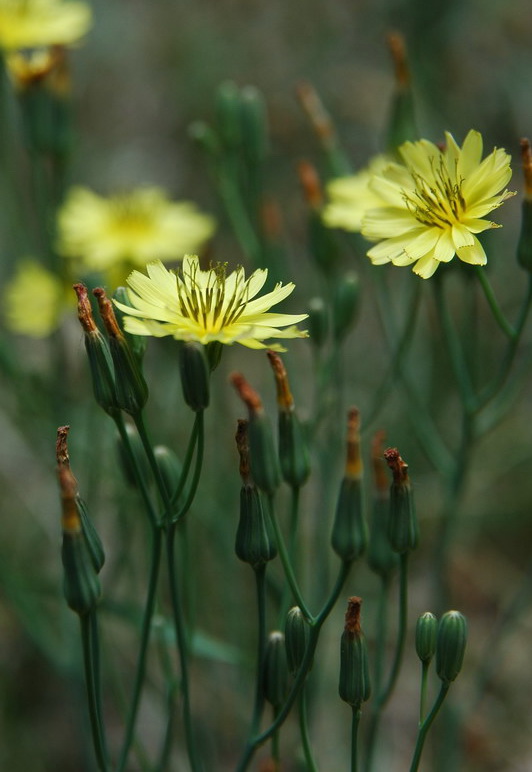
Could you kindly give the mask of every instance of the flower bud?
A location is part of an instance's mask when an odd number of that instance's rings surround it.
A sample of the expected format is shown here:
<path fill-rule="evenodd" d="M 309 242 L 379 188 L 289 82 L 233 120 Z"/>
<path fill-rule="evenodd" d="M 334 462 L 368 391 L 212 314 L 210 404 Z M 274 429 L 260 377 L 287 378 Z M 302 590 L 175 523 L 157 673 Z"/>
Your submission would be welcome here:
<path fill-rule="evenodd" d="M 331 538 L 331 543 L 334 551 L 344 561 L 350 561 L 355 560 L 363 554 L 367 544 L 367 532 L 364 514 L 362 483 L 362 463 L 360 451 L 359 412 L 355 407 L 349 411 L 348 419 L 346 466 L 337 503 Z"/>
<path fill-rule="evenodd" d="M 209 368 L 203 345 L 195 341 L 185 341 L 179 347 L 179 366 L 184 400 L 193 411 L 198 412 L 207 408 L 209 404 Z"/>
<path fill-rule="evenodd" d="M 348 603 L 348 607 L 345 617 L 345 627 L 341 638 L 340 653 L 340 663 L 339 694 L 341 699 L 353 707 L 359 709 L 362 703 L 368 700 L 371 693 L 366 641 L 360 626 L 360 611 L 362 599 L 358 597 L 351 597 Z"/>
<path fill-rule="evenodd" d="M 368 552 L 368 564 L 371 569 L 384 580 L 389 579 L 396 569 L 399 561 L 397 553 L 392 550 L 389 538 L 389 521 L 390 515 L 389 488 L 383 453 L 384 432 L 377 432 L 373 438 L 372 447 L 372 462 L 374 489 L 373 497 L 372 516 L 370 530 Z"/>
<path fill-rule="evenodd" d="M 139 364 L 128 345 L 127 341 L 117 322 L 112 305 L 107 298 L 104 289 L 96 288 L 93 292 L 98 301 L 101 317 L 109 337 L 109 345 L 114 367 L 118 406 L 132 415 L 138 414 L 143 408 L 148 398 L 148 388 Z"/>
<path fill-rule="evenodd" d="M 323 347 L 327 341 L 329 329 L 329 317 L 326 304 L 322 298 L 317 297 L 310 300 L 308 311 L 308 320 L 309 336 L 313 344 L 318 348 Z"/>
<path fill-rule="evenodd" d="M 532 272 L 532 155 L 529 140 L 524 138 L 521 141 L 522 161 L 525 183 L 525 192 L 522 204 L 521 225 L 521 229 L 517 249 L 517 258 L 521 267 L 528 272 Z"/>
<path fill-rule="evenodd" d="M 415 640 L 416 652 L 420 660 L 427 663 L 431 661 L 436 651 L 436 643 L 438 627 L 438 621 L 434 614 L 430 612 L 426 612 L 417 619 Z"/>
<path fill-rule="evenodd" d="M 357 315 L 360 290 L 360 286 L 358 276 L 353 272 L 348 272 L 336 286 L 333 307 L 333 332 L 336 341 L 341 341 L 346 335 L 354 324 Z"/>
<path fill-rule="evenodd" d="M 253 86 L 246 86 L 241 91 L 241 121 L 244 144 L 244 152 L 251 166 L 257 166 L 263 163 L 266 157 L 268 149 L 268 124 L 266 107 L 264 99 L 259 90 Z"/>
<path fill-rule="evenodd" d="M 76 503 L 81 524 L 82 529 L 93 564 L 96 573 L 100 573 L 105 561 L 105 555 L 102 542 L 90 517 L 87 506 L 79 494 L 76 498 Z"/>
<path fill-rule="evenodd" d="M 310 637 L 310 628 L 299 607 L 295 605 L 288 613 L 285 622 L 285 640 L 288 669 L 291 675 L 295 676 L 304 659 Z"/>
<path fill-rule="evenodd" d="M 391 153 L 396 152 L 397 148 L 405 142 L 415 140 L 419 137 L 415 118 L 414 101 L 411 86 L 404 39 L 399 33 L 393 32 L 388 37 L 388 43 L 395 67 L 395 75 L 396 87 L 393 95 L 388 126 L 388 148 Z"/>
<path fill-rule="evenodd" d="M 390 490 L 390 504 L 389 537 L 393 551 L 403 554 L 415 548 L 418 541 L 418 528 L 413 496 L 408 473 L 408 466 L 403 460 L 396 449 L 390 448 L 384 454 L 386 460 L 393 473 L 393 480 Z"/>
<path fill-rule="evenodd" d="M 270 634 L 267 642 L 264 659 L 263 684 L 264 698 L 275 708 L 281 706 L 288 692 L 289 684 L 289 676 L 284 636 L 282 632 L 275 631 Z"/>
<path fill-rule="evenodd" d="M 274 445 L 271 426 L 262 406 L 262 402 L 258 393 L 253 390 L 241 374 L 236 373 L 231 376 L 232 382 L 249 411 L 248 434 L 250 454 L 251 473 L 256 484 L 259 489 L 270 495 L 274 493 L 279 485 L 281 480 L 278 458 Z"/>
<path fill-rule="evenodd" d="M 467 624 L 465 618 L 459 611 L 447 611 L 441 618 L 438 627 L 436 647 L 436 673 L 445 685 L 455 680 L 461 669 L 465 652 L 467 637 Z"/>
<path fill-rule="evenodd" d="M 240 94 L 237 85 L 232 81 L 226 81 L 220 84 L 216 96 L 216 106 L 217 122 L 220 135 L 224 144 L 227 148 L 234 149 L 240 146 L 242 142 L 240 119 Z"/>
<path fill-rule="evenodd" d="M 181 480 L 182 465 L 174 451 L 163 445 L 154 447 L 153 452 L 167 492 L 171 499 L 177 490 Z"/>

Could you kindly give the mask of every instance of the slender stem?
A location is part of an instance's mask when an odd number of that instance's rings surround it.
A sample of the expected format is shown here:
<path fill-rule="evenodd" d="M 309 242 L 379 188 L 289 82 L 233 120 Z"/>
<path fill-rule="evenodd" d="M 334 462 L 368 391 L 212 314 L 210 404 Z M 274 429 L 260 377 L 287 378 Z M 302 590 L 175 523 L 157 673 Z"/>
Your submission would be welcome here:
<path fill-rule="evenodd" d="M 135 727 L 143 684 L 145 678 L 147 653 L 153 616 L 156 600 L 156 593 L 160 567 L 162 547 L 162 532 L 160 528 L 152 528 L 152 537 L 151 562 L 146 601 L 142 623 L 140 645 L 134 682 L 133 693 L 129 706 L 129 710 L 124 740 L 117 769 L 117 772 L 122 772 L 126 767 L 128 757 L 135 733 Z"/>
<path fill-rule="evenodd" d="M 270 518 L 274 531 L 277 546 L 279 554 L 287 580 L 295 600 L 307 620 L 312 623 L 314 619 L 303 598 L 295 576 L 283 536 L 279 527 L 275 513 L 273 495 L 268 496 Z"/>
<path fill-rule="evenodd" d="M 291 490 L 291 504 L 289 533 L 288 554 L 291 565 L 296 569 L 296 538 L 299 515 L 299 499 L 300 487 L 293 487 Z M 290 586 L 284 583 L 282 596 L 279 611 L 279 625 L 283 624 L 285 618 L 290 605 Z"/>
<path fill-rule="evenodd" d="M 185 487 L 197 442 L 199 426 L 203 416 L 202 410 L 196 414 L 192 431 L 190 436 L 178 486 L 172 497 L 172 506 L 176 505 Z"/>
<path fill-rule="evenodd" d="M 361 713 L 360 705 L 356 706 L 352 706 L 351 742 L 351 772 L 358 772 L 358 730 L 360 721 Z"/>
<path fill-rule="evenodd" d="M 318 769 L 313 756 L 308 729 L 308 716 L 305 684 L 300 691 L 299 700 L 299 723 L 302 746 L 306 765 L 307 772 L 317 772 Z"/>
<path fill-rule="evenodd" d="M 499 305 L 496 299 L 485 269 L 480 266 L 475 266 L 475 270 L 479 281 L 495 320 L 505 335 L 511 339 L 515 336 L 516 330 L 506 318 Z"/>
<path fill-rule="evenodd" d="M 271 751 L 272 757 L 274 764 L 274 769 L 278 772 L 280 769 L 280 727 L 278 726 L 271 736 Z M 277 715 L 278 709 L 275 707 L 273 711 L 274 719 L 275 722 Z"/>
<path fill-rule="evenodd" d="M 262 683 L 266 638 L 266 565 L 262 565 L 254 569 L 256 583 L 257 605 L 257 647 L 255 700 L 251 728 L 251 737 L 259 730 L 260 722 L 264 706 L 263 684 Z"/>
<path fill-rule="evenodd" d="M 448 692 L 450 685 L 449 683 L 442 683 L 439 694 L 429 714 L 419 728 L 417 740 L 415 749 L 410 769 L 410 772 L 417 772 L 427 734 Z"/>
<path fill-rule="evenodd" d="M 385 687 L 377 696 L 372 710 L 368 734 L 366 765 L 368 772 L 372 769 L 380 720 L 385 706 L 392 694 L 399 674 L 405 647 L 407 624 L 408 598 L 408 552 L 400 555 L 399 592 L 399 619 L 395 653 L 388 681 Z"/>
<path fill-rule="evenodd" d="M 126 430 L 122 414 L 119 413 L 114 416 L 114 421 L 118 431 L 135 478 L 135 482 L 139 490 L 151 524 L 152 526 L 156 526 L 158 518 L 150 497 L 144 478 L 140 471 L 134 454 L 132 450 L 129 436 Z"/>
<path fill-rule="evenodd" d="M 424 660 L 422 663 L 421 684 L 420 691 L 420 700 L 419 721 L 420 725 L 423 722 L 426 710 L 427 686 L 428 674 L 430 666 L 430 660 Z"/>
<path fill-rule="evenodd" d="M 108 767 L 106 744 L 101 712 L 100 697 L 100 690 L 98 682 L 98 669 L 99 657 L 97 641 L 94 636 L 95 628 L 95 612 L 91 611 L 87 614 L 80 616 L 81 633 L 84 665 L 91 728 L 94 748 L 100 772 L 107 772 Z"/>
<path fill-rule="evenodd" d="M 377 614 L 377 625 L 375 641 L 375 663 L 373 685 L 373 689 L 376 694 L 380 694 L 382 686 L 383 668 L 386 649 L 386 633 L 388 624 L 388 607 L 390 580 L 383 577 L 380 584 L 380 590 L 378 599 Z"/>
<path fill-rule="evenodd" d="M 142 411 L 132 416 L 138 431 L 145 452 L 164 506 L 165 512 L 163 519 L 165 522 L 170 519 L 173 507 L 170 493 L 167 489 L 158 464 L 154 454 L 153 449 L 144 420 Z"/>
<path fill-rule="evenodd" d="M 196 453 L 196 461 L 193 476 L 185 502 L 180 508 L 175 520 L 177 521 L 184 517 L 190 508 L 192 504 L 197 491 L 202 469 L 204 452 L 204 411 L 199 411 L 196 415 L 194 430 L 196 437 L 197 444 Z"/>

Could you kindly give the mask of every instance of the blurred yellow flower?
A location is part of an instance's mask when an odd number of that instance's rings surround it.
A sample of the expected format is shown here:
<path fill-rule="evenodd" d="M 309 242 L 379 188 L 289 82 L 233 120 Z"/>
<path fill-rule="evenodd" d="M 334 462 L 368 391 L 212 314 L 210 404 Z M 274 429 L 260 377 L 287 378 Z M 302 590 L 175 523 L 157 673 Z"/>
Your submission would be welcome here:
<path fill-rule="evenodd" d="M 56 276 L 45 269 L 38 262 L 31 260 L 27 260 L 21 263 L 12 279 L 5 286 L 3 296 L 4 313 L 7 328 L 13 332 L 37 338 L 42 338 L 46 337 L 57 328 L 66 293 L 63 284 Z"/>
<path fill-rule="evenodd" d="M 56 45 L 70 45 L 75 43 L 86 34 L 91 25 L 91 9 L 87 3 L 75 1 L 67 2 L 60 0 L 0 0 L 0 47 L 7 51 L 18 49 L 46 47 Z"/>
<path fill-rule="evenodd" d="M 382 155 L 378 155 L 371 160 L 368 165 L 355 174 L 331 180 L 327 185 L 326 190 L 328 202 L 323 211 L 322 218 L 325 225 L 332 228 L 340 228 L 348 231 L 357 232 L 361 230 L 363 217 L 369 209 L 386 205 L 383 199 L 370 188 L 370 181 L 375 174 L 380 174 L 391 161 L 389 157 Z"/>
<path fill-rule="evenodd" d="M 242 266 L 227 275 L 226 265 L 218 263 L 206 271 L 200 268 L 198 256 L 186 255 L 181 266 L 176 272 L 169 271 L 159 260 L 147 265 L 148 276 L 135 270 L 128 278 L 130 307 L 115 301 L 118 308 L 125 313 L 124 322 L 125 330 L 131 334 L 161 337 L 170 335 L 179 340 L 195 340 L 204 345 L 215 341 L 224 344 L 238 343 L 252 349 L 269 348 L 278 351 L 286 350 L 277 344 L 265 345 L 263 341 L 270 338 L 306 338 L 308 333 L 293 326 L 306 318 L 307 314 L 294 315 L 290 314 L 268 313 L 269 309 L 292 293 L 295 284 L 277 285 L 270 293 L 253 300 L 266 281 L 268 270 L 258 269 L 246 279 Z M 288 327 L 284 331 L 278 327 Z"/>
<path fill-rule="evenodd" d="M 106 198 L 100 196 L 83 187 L 74 187 L 69 193 L 58 215 L 59 242 L 58 249 L 64 257 L 80 259 L 84 267 L 89 270 L 104 271 L 117 268 L 123 271 L 130 271 L 132 267 L 144 267 L 147 262 L 155 259 L 178 260 L 188 251 L 196 251 L 212 234 L 215 228 L 214 218 L 200 212 L 192 202 L 171 202 L 166 196 L 163 190 L 157 187 L 147 187 Z"/>
<path fill-rule="evenodd" d="M 413 265 L 414 272 L 428 279 L 442 262 L 448 262 L 456 255 L 464 262 L 476 265 L 485 265 L 487 255 L 475 234 L 500 226 L 483 218 L 514 194 L 506 189 L 502 190 L 511 178 L 510 157 L 503 149 L 495 149 L 482 161 L 483 140 L 479 132 L 470 130 L 460 148 L 450 133 L 445 133 L 446 141 L 443 149 L 426 140 L 404 143 L 398 150 L 404 164 L 392 163 L 371 178 L 370 189 L 386 203 L 365 213 L 362 224 L 362 234 L 371 241 L 379 242 L 367 252 L 374 264 L 392 263 L 399 266 Z"/>

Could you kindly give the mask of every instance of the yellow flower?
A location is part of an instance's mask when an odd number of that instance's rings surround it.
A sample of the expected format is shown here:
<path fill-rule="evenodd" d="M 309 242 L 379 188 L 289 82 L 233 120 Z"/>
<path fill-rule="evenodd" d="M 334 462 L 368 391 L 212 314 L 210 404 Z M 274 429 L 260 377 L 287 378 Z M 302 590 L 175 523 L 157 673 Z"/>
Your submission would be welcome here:
<path fill-rule="evenodd" d="M 88 4 L 81 2 L 61 2 L 61 0 L 0 0 L 0 47 L 8 51 L 27 48 L 36 48 L 57 45 L 72 45 L 85 35 L 91 25 L 91 10 Z"/>
<path fill-rule="evenodd" d="M 148 276 L 134 270 L 128 279 L 130 307 L 115 301 L 117 306 L 125 313 L 124 324 L 126 331 L 132 334 L 161 337 L 170 335 L 179 340 L 195 340 L 204 345 L 215 341 L 230 345 L 236 342 L 253 349 L 268 348 L 279 351 L 285 350 L 277 344 L 264 345 L 263 341 L 270 338 L 285 338 L 306 337 L 308 333 L 293 326 L 307 317 L 307 314 L 294 315 L 290 314 L 268 313 L 269 309 L 292 293 L 295 284 L 277 285 L 273 291 L 253 300 L 265 283 L 268 270 L 258 269 L 246 279 L 242 266 L 227 275 L 225 264 L 216 264 L 207 271 L 200 269 L 198 256 L 187 255 L 177 272 L 171 272 L 158 260 L 147 265 Z M 289 327 L 283 331 L 278 327 Z"/>
<path fill-rule="evenodd" d="M 58 325 L 61 311 L 65 298 L 65 290 L 61 281 L 53 274 L 44 269 L 37 261 L 27 260 L 20 265 L 16 273 L 4 289 L 3 300 L 6 326 L 13 332 L 37 338 L 47 337 Z"/>
<path fill-rule="evenodd" d="M 86 269 L 102 271 L 117 268 L 125 273 L 133 267 L 144 267 L 148 261 L 155 259 L 176 260 L 188 251 L 196 251 L 212 234 L 215 227 L 213 218 L 201 213 L 191 202 L 170 202 L 162 189 L 155 187 L 145 187 L 109 198 L 103 198 L 85 188 L 75 187 L 70 192 L 58 215 L 59 237 L 58 251 L 66 257 L 79 258 Z"/>
<path fill-rule="evenodd" d="M 370 188 L 370 182 L 375 174 L 380 174 L 390 164 L 391 159 L 383 155 L 378 155 L 371 160 L 368 165 L 353 175 L 336 178 L 328 183 L 326 190 L 329 201 L 322 212 L 322 218 L 325 225 L 332 228 L 341 228 L 348 231 L 357 232 L 361 230 L 363 217 L 369 209 L 386 205 L 382 198 Z"/>
<path fill-rule="evenodd" d="M 367 252 L 373 264 L 393 263 L 400 266 L 413 265 L 413 271 L 424 278 L 429 278 L 442 262 L 448 262 L 456 255 L 464 262 L 476 265 L 485 265 L 487 255 L 475 234 L 500 226 L 483 218 L 514 194 L 506 189 L 502 190 L 511 178 L 510 157 L 503 149 L 495 149 L 482 161 L 483 142 L 479 132 L 470 130 L 460 149 L 450 133 L 446 133 L 446 143 L 443 150 L 427 140 L 405 143 L 399 149 L 403 164 L 393 163 L 371 179 L 370 188 L 386 202 L 385 206 L 373 209 L 364 215 L 361 233 L 370 240 L 379 242 Z"/>

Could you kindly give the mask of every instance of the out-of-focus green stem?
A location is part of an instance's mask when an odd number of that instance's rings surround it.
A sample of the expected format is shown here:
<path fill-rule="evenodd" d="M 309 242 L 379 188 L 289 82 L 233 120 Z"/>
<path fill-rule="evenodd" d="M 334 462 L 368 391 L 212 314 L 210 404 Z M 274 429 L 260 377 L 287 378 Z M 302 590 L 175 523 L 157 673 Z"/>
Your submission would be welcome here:
<path fill-rule="evenodd" d="M 104 727 L 101 710 L 99 678 L 99 658 L 98 643 L 96 635 L 96 629 L 95 610 L 80 616 L 81 633 L 84 665 L 89 711 L 93 742 L 99 770 L 105 772 L 109 769 Z"/>
<path fill-rule="evenodd" d="M 427 687 L 428 676 L 430 665 L 430 661 L 424 660 L 422 663 L 421 681 L 420 692 L 420 702 L 419 719 L 419 723 L 422 724 L 425 714 L 426 709 Z"/>
<path fill-rule="evenodd" d="M 427 734 L 448 692 L 450 684 L 448 683 L 442 683 L 439 694 L 430 712 L 419 728 L 417 740 L 415 749 L 410 769 L 410 772 L 417 772 L 421 758 L 422 753 Z"/>
<path fill-rule="evenodd" d="M 358 732 L 361 714 L 361 710 L 360 706 L 352 706 L 351 742 L 351 772 L 358 772 Z"/>
<path fill-rule="evenodd" d="M 254 569 L 256 585 L 257 607 L 257 647 L 255 697 L 253 715 L 251 725 L 251 737 L 258 731 L 264 706 L 263 683 L 263 669 L 265 652 L 266 636 L 266 565 L 261 565 Z"/>
<path fill-rule="evenodd" d="M 475 266 L 475 270 L 481 286 L 491 311 L 495 320 L 502 331 L 508 338 L 512 339 L 516 335 L 516 330 L 506 318 L 497 301 L 492 287 L 490 283 L 485 269 L 481 266 Z"/>
<path fill-rule="evenodd" d="M 291 489 L 291 506 L 289 531 L 288 554 L 289 560 L 294 570 L 298 569 L 296 561 L 297 557 L 296 550 L 297 543 L 296 538 L 299 516 L 299 510 L 300 490 L 298 486 Z M 285 618 L 290 606 L 290 586 L 284 583 L 282 596 L 279 611 L 279 625 L 281 626 L 284 622 Z"/>
<path fill-rule="evenodd" d="M 308 717 L 306 693 L 305 685 L 302 686 L 299 697 L 299 723 L 302 746 L 305 759 L 306 767 L 307 772 L 317 772 L 318 769 L 313 755 L 310 741 L 308 725 Z"/>

